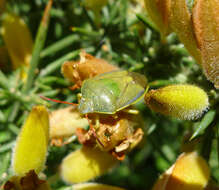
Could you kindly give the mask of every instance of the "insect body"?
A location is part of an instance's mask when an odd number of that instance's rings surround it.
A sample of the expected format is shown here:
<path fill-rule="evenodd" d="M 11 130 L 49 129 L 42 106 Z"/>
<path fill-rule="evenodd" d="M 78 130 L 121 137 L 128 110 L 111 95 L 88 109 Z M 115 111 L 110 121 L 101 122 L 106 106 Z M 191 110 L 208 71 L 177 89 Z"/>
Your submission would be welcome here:
<path fill-rule="evenodd" d="M 78 108 L 80 113 L 84 114 L 91 113 L 116 114 L 115 113 L 135 103 L 141 99 L 144 95 L 146 91 L 147 82 L 146 78 L 142 75 L 137 73 L 125 71 L 114 71 L 102 74 L 101 74 L 93 78 L 88 79 L 83 82 L 81 90 L 82 96 Z"/>

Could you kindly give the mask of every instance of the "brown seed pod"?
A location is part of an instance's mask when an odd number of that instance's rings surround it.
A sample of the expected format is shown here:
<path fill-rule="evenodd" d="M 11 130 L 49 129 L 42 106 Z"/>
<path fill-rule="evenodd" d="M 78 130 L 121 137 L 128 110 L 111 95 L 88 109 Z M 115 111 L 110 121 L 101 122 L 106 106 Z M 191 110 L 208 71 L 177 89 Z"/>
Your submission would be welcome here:
<path fill-rule="evenodd" d="M 169 22 L 170 6 L 170 0 L 145 0 L 145 6 L 147 11 L 149 15 L 156 25 L 161 32 L 162 35 L 165 36 L 169 34 L 170 32 Z"/>
<path fill-rule="evenodd" d="M 87 133 L 85 130 L 81 131 L 77 131 L 77 135 L 80 142 L 87 145 L 89 144 L 93 146 L 97 143 L 100 148 L 104 151 L 110 152 L 120 160 L 120 155 L 124 160 L 124 154 L 132 149 L 141 141 L 143 136 L 143 132 L 141 128 L 137 128 L 141 124 L 141 120 L 140 116 L 136 117 L 136 115 L 129 114 L 121 112 L 118 113 L 113 115 L 95 114 L 89 114 L 89 122 L 95 131 L 95 132 L 90 129 Z"/>
<path fill-rule="evenodd" d="M 193 8 L 192 16 L 194 28 L 195 35 L 199 46 L 201 51 L 203 69 L 205 74 L 210 81 L 213 82 L 216 88 L 219 88 L 219 53 L 218 55 L 219 49 L 219 0 L 198 0 L 200 1 L 195 1 L 195 4 Z"/>
<path fill-rule="evenodd" d="M 176 33 L 181 41 L 185 46 L 191 55 L 196 59 L 197 63 L 201 64 L 201 57 L 199 48 L 198 48 L 193 29 L 193 27 L 191 15 L 187 6 L 186 0 L 171 0 L 170 7 L 170 15 L 169 19 L 171 30 Z"/>
<path fill-rule="evenodd" d="M 80 60 L 78 61 L 68 61 L 63 64 L 62 67 L 61 71 L 65 78 L 66 78 L 71 82 L 75 83 L 75 86 L 74 84 L 73 89 L 80 88 L 82 84 L 82 82 L 86 79 L 91 78 L 99 74 L 116 70 L 119 70 L 119 68 L 115 66 L 110 64 L 106 61 L 102 59 L 96 58 L 91 55 L 86 53 L 85 51 L 81 51 L 80 56 Z"/>

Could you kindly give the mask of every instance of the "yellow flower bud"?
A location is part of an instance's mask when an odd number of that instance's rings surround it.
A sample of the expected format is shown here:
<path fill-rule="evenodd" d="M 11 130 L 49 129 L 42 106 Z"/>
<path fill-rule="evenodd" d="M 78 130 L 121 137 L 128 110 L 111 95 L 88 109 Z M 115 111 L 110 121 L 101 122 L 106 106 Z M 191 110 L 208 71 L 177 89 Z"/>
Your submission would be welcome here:
<path fill-rule="evenodd" d="M 84 184 L 79 184 L 73 185 L 73 189 L 76 190 L 125 190 L 125 189 L 113 186 L 101 184 L 95 183 L 82 183 Z"/>
<path fill-rule="evenodd" d="M 200 117 L 204 111 L 208 109 L 209 103 L 207 94 L 200 88 L 192 85 L 171 85 L 156 90 L 152 90 L 148 92 L 145 96 L 145 101 L 148 106 L 154 111 L 181 119 L 191 120 L 192 119 L 196 119 Z"/>
<path fill-rule="evenodd" d="M 23 20 L 20 17 L 13 14 L 7 14 L 3 17 L 2 30 L 2 36 L 10 57 L 12 61 L 13 67 L 15 69 L 22 66 L 27 66 L 29 63 L 31 56 L 32 52 L 33 44 L 32 38 L 29 30 L 27 26 Z"/>
<path fill-rule="evenodd" d="M 43 169 L 45 162 L 47 153 L 47 149 L 49 137 L 49 124 L 48 113 L 45 107 L 43 106 L 35 106 L 33 108 L 21 130 L 20 134 L 18 136 L 14 150 L 12 160 L 12 167 L 15 174 L 15 175 L 22 176 L 24 175 L 31 170 L 33 170 L 37 173 L 39 173 Z"/>
<path fill-rule="evenodd" d="M 80 114 L 77 109 L 72 106 L 70 106 L 65 108 L 56 110 L 51 113 L 50 116 L 50 138 L 60 138 L 72 136 L 77 128 L 84 128 L 88 126 L 89 125 L 87 120 L 86 118 L 82 118 Z"/>
<path fill-rule="evenodd" d="M 105 152 L 102 151 L 97 148 L 95 148 L 83 146 L 82 148 L 71 153 L 66 157 L 64 159 L 62 162 L 61 167 L 61 173 L 63 180 L 70 184 L 75 183 L 80 183 L 88 181 L 97 177 L 103 174 L 113 167 L 118 161 L 114 158 L 109 153 Z"/>
<path fill-rule="evenodd" d="M 181 154 L 173 166 L 159 178 L 155 185 L 154 184 L 153 190 L 204 190 L 208 182 L 210 175 L 210 171 L 206 161 L 195 152 L 191 152 L 189 153 L 185 153 Z"/>

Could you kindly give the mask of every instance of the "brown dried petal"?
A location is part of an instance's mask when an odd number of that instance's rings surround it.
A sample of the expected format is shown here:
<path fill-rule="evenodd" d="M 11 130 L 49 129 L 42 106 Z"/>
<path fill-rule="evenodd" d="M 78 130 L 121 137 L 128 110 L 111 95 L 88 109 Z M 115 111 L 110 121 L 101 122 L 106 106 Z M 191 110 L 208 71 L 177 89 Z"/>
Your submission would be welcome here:
<path fill-rule="evenodd" d="M 169 16 L 170 4 L 170 0 L 145 0 L 145 6 L 148 13 L 151 18 L 156 25 L 159 29 L 161 32 L 163 36 L 165 36 L 170 33 L 169 24 Z"/>
<path fill-rule="evenodd" d="M 188 9 L 186 2 L 186 0 L 171 0 L 170 19 L 170 26 L 173 31 L 177 33 L 178 36 L 181 41 L 185 46 L 190 53 L 196 60 L 197 62 L 201 64 L 200 50 L 198 49 L 197 44 L 193 30 L 191 15 Z"/>
<path fill-rule="evenodd" d="M 47 181 L 39 179 L 37 175 L 34 170 L 31 170 L 27 173 L 26 173 L 24 177 L 13 176 L 6 182 L 4 186 L 4 190 L 51 190 L 51 189 L 48 184 Z"/>
<path fill-rule="evenodd" d="M 198 0 L 197 2 L 196 0 L 193 10 L 193 21 L 194 29 L 197 41 L 199 46 L 201 50 L 202 59 L 204 72 L 208 79 L 214 83 L 216 88 L 219 88 L 219 33 L 219 0 Z"/>
<path fill-rule="evenodd" d="M 73 61 L 65 62 L 62 67 L 62 72 L 65 78 L 67 78 L 70 82 L 74 82 L 79 88 L 81 87 L 82 83 L 85 79 L 91 78 L 99 74 L 116 70 L 120 69 L 119 68 L 115 66 L 110 64 L 106 61 L 102 59 L 96 58 L 91 55 L 86 53 L 87 52 L 82 51 L 80 54 L 80 60 L 78 61 Z"/>

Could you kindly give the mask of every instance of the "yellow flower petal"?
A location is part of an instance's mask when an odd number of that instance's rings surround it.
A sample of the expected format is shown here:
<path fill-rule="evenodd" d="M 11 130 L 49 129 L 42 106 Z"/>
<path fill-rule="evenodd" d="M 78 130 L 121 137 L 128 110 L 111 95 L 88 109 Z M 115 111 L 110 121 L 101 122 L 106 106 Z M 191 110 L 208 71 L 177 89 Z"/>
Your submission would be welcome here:
<path fill-rule="evenodd" d="M 9 53 L 11 60 L 12 60 L 13 68 L 16 69 L 21 66 L 27 66 L 29 63 L 31 56 L 32 52 L 33 44 L 32 38 L 29 30 L 27 26 L 23 20 L 20 17 L 13 14 L 6 14 L 3 19 L 2 28 L 2 36 L 5 44 Z"/>
<path fill-rule="evenodd" d="M 82 183 L 84 184 L 79 184 L 73 185 L 73 189 L 76 190 L 125 190 L 125 189 L 113 186 L 101 184 L 95 183 Z"/>
<path fill-rule="evenodd" d="M 208 97 L 206 93 L 200 88 L 192 85 L 171 85 L 159 89 L 157 90 L 152 90 L 148 92 L 145 96 L 145 101 L 148 106 L 153 110 L 162 114 L 172 116 L 181 119 L 186 119 L 188 120 L 195 119 L 199 118 L 202 114 L 208 107 L 209 106 Z"/>
<path fill-rule="evenodd" d="M 204 190 L 204 189 L 208 182 L 210 175 L 210 170 L 208 166 L 206 161 L 195 152 L 191 152 L 189 153 L 185 153 L 181 154 L 177 160 L 174 165 L 163 174 L 161 176 L 154 185 L 153 190 Z"/>
<path fill-rule="evenodd" d="M 45 107 L 43 106 L 34 106 L 26 121 L 22 128 L 20 133 L 17 139 L 12 159 L 12 164 L 13 170 L 16 175 L 23 176 L 23 175 L 31 170 L 35 170 L 36 173 L 38 173 L 43 169 L 46 158 L 48 142 L 49 138 L 49 124 L 48 113 Z"/>
<path fill-rule="evenodd" d="M 166 190 L 203 190 L 206 185 L 207 185 L 210 175 L 209 167 L 208 166 L 205 160 L 201 157 L 195 152 L 190 152 L 192 153 L 186 153 L 181 155 L 178 159 L 175 164 L 175 166 L 166 186 Z"/>
<path fill-rule="evenodd" d="M 70 184 L 75 183 L 80 183 L 88 181 L 97 177 L 103 174 L 113 167 L 118 161 L 114 158 L 108 153 L 101 151 L 97 148 L 95 148 L 83 146 L 82 148 L 76 151 L 69 154 L 63 161 L 61 165 L 61 173 L 63 180 Z"/>
<path fill-rule="evenodd" d="M 168 181 L 170 176 L 172 173 L 174 166 L 174 165 L 170 167 L 165 173 L 161 175 L 153 187 L 153 189 L 151 190 L 164 190 L 166 189 L 166 185 Z"/>

